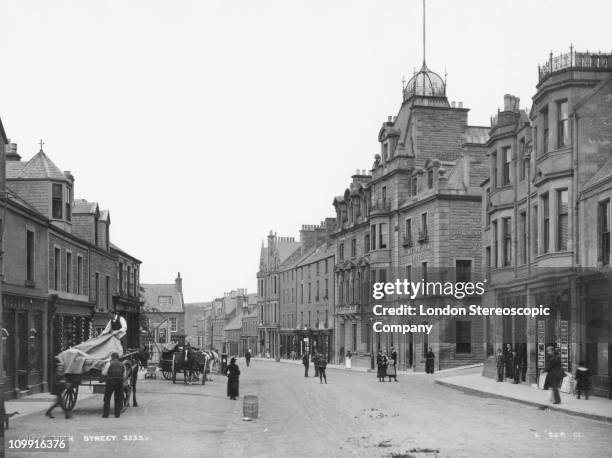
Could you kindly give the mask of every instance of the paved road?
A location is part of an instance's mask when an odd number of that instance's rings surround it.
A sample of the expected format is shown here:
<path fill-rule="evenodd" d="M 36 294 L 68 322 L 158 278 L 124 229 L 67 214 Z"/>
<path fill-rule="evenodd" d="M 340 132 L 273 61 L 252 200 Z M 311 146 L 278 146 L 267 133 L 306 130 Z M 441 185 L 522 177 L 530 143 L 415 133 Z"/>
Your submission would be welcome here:
<path fill-rule="evenodd" d="M 130 410 L 118 419 L 100 419 L 101 394 L 79 403 L 73 420 L 50 420 L 36 415 L 12 421 L 7 439 L 26 429 L 32 434 L 59 433 L 73 435 L 71 455 L 85 456 L 167 456 L 178 453 L 182 456 L 268 457 L 273 456 L 436 456 L 578 456 L 585 457 L 608 456 L 612 446 L 612 428 L 609 424 L 538 409 L 507 401 L 473 396 L 432 383 L 432 376 L 416 375 L 401 377 L 399 383 L 379 383 L 373 374 L 329 369 L 327 386 L 312 378 L 304 379 L 302 366 L 257 360 L 249 369 L 241 362 L 240 395 L 251 394 L 259 396 L 259 420 L 248 422 L 242 421 L 242 401 L 231 401 L 226 398 L 224 380 L 220 377 L 203 387 L 199 385 L 186 386 L 160 380 L 139 382 L 139 407 Z M 87 435 L 117 435 L 119 440 L 108 442 L 84 442 Z M 148 439 L 143 441 L 120 441 L 122 434 L 141 435 Z"/>

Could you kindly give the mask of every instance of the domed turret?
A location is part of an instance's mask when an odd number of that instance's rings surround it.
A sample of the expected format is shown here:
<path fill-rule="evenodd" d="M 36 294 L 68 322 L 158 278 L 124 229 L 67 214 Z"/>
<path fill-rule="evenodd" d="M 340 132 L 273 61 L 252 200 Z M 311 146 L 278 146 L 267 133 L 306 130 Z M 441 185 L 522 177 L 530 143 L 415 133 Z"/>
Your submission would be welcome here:
<path fill-rule="evenodd" d="M 403 88 L 403 100 L 405 101 L 415 96 L 420 97 L 445 97 L 445 82 L 438 74 L 428 69 L 427 65 L 424 62 L 420 71 L 414 74 L 414 76 L 407 82 Z"/>

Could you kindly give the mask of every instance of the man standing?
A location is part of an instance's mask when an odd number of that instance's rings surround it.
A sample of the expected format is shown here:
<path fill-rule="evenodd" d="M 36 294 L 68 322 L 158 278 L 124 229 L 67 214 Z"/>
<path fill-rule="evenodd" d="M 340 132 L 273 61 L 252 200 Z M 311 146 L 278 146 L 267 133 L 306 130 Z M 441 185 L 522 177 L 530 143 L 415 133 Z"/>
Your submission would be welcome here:
<path fill-rule="evenodd" d="M 252 357 L 251 352 L 249 348 L 245 354 L 246 364 L 248 368 L 250 365 L 251 355 Z"/>
<path fill-rule="evenodd" d="M 547 347 L 547 352 L 550 359 L 545 369 L 547 373 L 547 378 L 546 382 L 552 390 L 553 396 L 553 404 L 560 404 L 561 402 L 559 391 L 560 386 L 564 376 L 564 373 L 561 364 L 561 360 L 558 354 L 552 346 Z"/>
<path fill-rule="evenodd" d="M 314 373 L 315 378 L 319 376 L 319 363 L 318 365 L 319 354 L 315 351 L 313 355 L 313 363 L 315 371 L 315 375 Z"/>
<path fill-rule="evenodd" d="M 119 360 L 119 356 L 115 351 L 111 355 L 111 360 L 107 363 L 102 371 L 103 376 L 107 377 L 103 402 L 103 418 L 108 418 L 110 409 L 110 398 L 114 395 L 114 413 L 116 418 L 119 418 L 123 405 L 123 384 L 124 366 Z"/>
<path fill-rule="evenodd" d="M 305 377 L 308 377 L 309 363 L 309 358 L 308 353 L 305 353 L 302 358 L 302 364 L 304 365 L 305 369 Z"/>
<path fill-rule="evenodd" d="M 393 346 L 391 348 L 391 358 L 393 361 L 394 370 L 395 374 L 395 380 L 397 383 L 397 361 L 398 361 L 397 357 L 397 353 Z"/>
<path fill-rule="evenodd" d="M 326 375 L 325 371 L 326 371 L 327 362 L 326 358 L 323 354 L 319 354 L 317 359 L 318 369 L 321 385 L 323 382 L 323 380 L 325 380 L 325 384 L 327 384 Z"/>
<path fill-rule="evenodd" d="M 110 334 L 116 337 L 121 343 L 124 354 L 125 352 L 125 340 L 124 338 L 127 332 L 127 324 L 125 319 L 121 316 L 120 316 L 118 311 L 114 310 L 111 315 L 111 318 L 107 324 L 106 328 L 102 331 L 101 336 L 103 335 Z"/>
<path fill-rule="evenodd" d="M 497 382 L 503 382 L 504 376 L 504 370 L 505 362 L 501 347 L 500 349 L 499 347 L 498 352 L 496 358 L 497 378 Z"/>

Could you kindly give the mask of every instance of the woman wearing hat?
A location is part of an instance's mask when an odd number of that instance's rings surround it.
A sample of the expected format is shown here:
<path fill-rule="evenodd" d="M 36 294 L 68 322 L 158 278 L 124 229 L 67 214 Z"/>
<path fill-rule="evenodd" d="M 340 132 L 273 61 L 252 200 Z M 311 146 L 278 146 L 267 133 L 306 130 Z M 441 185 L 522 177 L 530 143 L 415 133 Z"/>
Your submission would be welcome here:
<path fill-rule="evenodd" d="M 239 395 L 239 379 L 240 371 L 235 358 L 231 358 L 230 363 L 226 370 L 226 375 L 228 376 L 227 389 L 227 395 L 231 400 L 235 400 Z"/>

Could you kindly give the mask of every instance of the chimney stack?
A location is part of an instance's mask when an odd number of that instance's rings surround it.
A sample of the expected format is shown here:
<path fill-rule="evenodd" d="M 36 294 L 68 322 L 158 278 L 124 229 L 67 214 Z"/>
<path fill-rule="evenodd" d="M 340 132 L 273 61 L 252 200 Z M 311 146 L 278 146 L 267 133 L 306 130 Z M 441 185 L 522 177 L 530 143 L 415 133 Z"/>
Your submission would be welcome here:
<path fill-rule="evenodd" d="M 182 279 L 180 273 L 179 271 L 175 280 L 175 286 L 178 293 L 182 294 Z"/>

